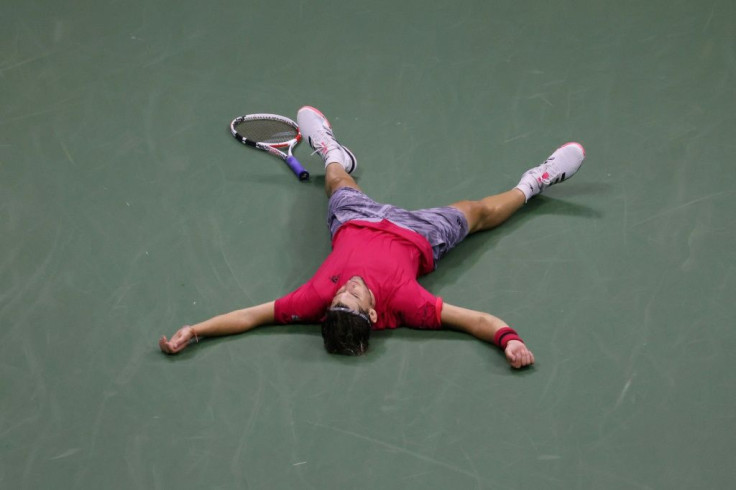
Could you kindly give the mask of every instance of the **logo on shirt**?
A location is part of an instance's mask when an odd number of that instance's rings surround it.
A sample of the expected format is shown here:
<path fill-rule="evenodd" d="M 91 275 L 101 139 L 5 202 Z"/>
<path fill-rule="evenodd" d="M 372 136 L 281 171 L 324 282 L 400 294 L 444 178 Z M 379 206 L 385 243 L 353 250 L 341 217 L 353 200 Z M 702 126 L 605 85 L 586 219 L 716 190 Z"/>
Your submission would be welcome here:
<path fill-rule="evenodd" d="M 335 284 L 337 284 L 340 278 L 340 276 L 338 275 L 334 275 L 329 279 Z"/>

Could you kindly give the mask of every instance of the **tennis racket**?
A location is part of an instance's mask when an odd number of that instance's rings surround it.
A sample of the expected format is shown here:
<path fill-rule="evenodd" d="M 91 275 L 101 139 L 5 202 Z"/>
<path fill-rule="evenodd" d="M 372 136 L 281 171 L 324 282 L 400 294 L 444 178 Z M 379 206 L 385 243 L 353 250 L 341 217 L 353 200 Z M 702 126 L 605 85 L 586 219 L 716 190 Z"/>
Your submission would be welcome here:
<path fill-rule="evenodd" d="M 292 154 L 293 149 L 302 138 L 297 123 L 285 117 L 273 114 L 251 114 L 235 118 L 230 125 L 231 133 L 236 140 L 243 144 L 269 153 L 284 160 L 301 181 L 309 179 L 309 174 L 297 159 Z M 287 154 L 280 150 L 288 147 Z"/>

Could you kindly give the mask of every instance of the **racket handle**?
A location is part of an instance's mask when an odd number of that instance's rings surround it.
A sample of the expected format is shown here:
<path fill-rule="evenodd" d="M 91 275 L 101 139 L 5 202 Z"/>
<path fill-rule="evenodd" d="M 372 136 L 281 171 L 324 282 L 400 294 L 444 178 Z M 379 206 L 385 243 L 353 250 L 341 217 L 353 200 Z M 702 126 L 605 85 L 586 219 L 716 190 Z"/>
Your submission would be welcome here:
<path fill-rule="evenodd" d="M 300 181 L 304 181 L 309 179 L 309 173 L 304 168 L 298 160 L 293 156 L 287 156 L 286 160 L 285 160 L 287 164 L 298 177 Z"/>

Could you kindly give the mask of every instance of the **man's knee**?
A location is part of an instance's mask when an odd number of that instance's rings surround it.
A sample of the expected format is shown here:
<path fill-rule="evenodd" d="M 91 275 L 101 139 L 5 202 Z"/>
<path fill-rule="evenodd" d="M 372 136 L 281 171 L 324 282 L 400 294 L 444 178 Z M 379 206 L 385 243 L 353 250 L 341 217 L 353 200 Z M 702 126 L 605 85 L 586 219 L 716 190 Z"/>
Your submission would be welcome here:
<path fill-rule="evenodd" d="M 467 201 L 462 201 L 452 204 L 451 206 L 461 211 L 465 217 L 468 224 L 469 233 L 472 233 L 478 229 L 484 216 L 484 209 L 482 203 L 478 201 L 474 201 L 466 200 Z"/>

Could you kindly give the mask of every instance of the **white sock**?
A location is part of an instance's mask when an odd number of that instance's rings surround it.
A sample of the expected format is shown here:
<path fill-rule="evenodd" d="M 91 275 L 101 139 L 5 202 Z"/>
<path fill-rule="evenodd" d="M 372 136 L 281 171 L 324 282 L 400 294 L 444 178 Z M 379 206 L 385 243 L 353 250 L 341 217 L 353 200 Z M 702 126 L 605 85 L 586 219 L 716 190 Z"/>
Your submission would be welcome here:
<path fill-rule="evenodd" d="M 525 202 L 527 202 L 533 197 L 539 193 L 539 187 L 536 183 L 532 175 L 524 174 L 521 179 L 519 183 L 515 188 L 520 190 L 525 196 Z"/>
<path fill-rule="evenodd" d="M 347 168 L 347 162 L 345 162 L 345 157 L 344 153 L 341 149 L 337 148 L 327 152 L 324 157 L 325 168 L 332 163 L 339 163 L 343 168 Z"/>
<path fill-rule="evenodd" d="M 338 163 L 344 168 L 346 172 L 351 173 L 355 170 L 357 164 L 349 151 L 343 147 L 338 147 L 327 151 L 324 157 L 325 168 L 332 163 Z"/>

